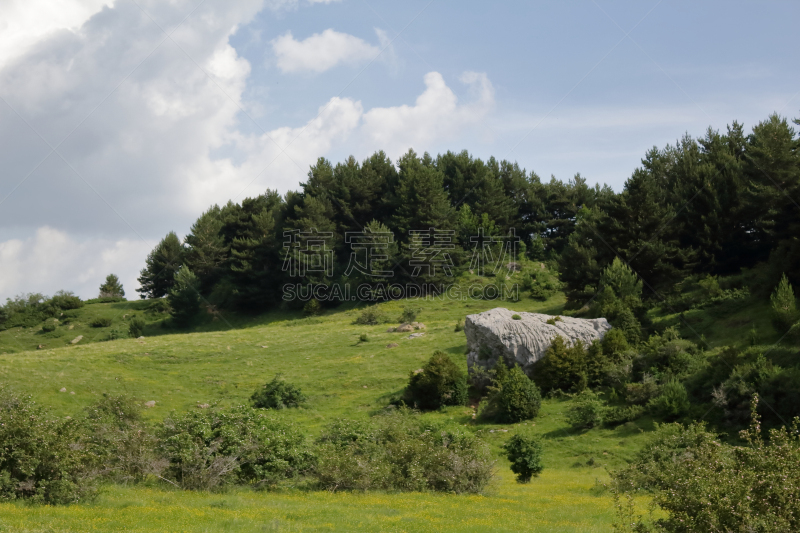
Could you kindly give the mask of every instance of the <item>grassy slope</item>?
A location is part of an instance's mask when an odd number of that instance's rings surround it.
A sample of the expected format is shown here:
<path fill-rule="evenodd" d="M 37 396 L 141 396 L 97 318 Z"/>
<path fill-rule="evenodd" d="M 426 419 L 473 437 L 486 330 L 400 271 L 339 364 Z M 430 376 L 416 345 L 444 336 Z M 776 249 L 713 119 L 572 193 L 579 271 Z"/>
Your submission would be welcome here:
<path fill-rule="evenodd" d="M 279 372 L 309 395 L 309 408 L 280 413 L 304 425 L 312 435 L 334 417 L 366 417 L 383 407 L 387 396 L 403 388 L 410 370 L 420 367 L 435 349 L 443 349 L 464 362 L 465 334 L 453 332 L 455 323 L 466 315 L 504 304 L 491 302 L 419 301 L 413 305 L 424 308 L 419 318 L 428 328 L 425 337 L 408 340 L 407 335 L 386 332 L 387 326 L 352 326 L 357 310 L 339 310 L 319 318 L 294 320 L 286 314 L 269 314 L 252 320 L 242 328 L 198 333 L 163 335 L 0 355 L 0 379 L 32 394 L 41 404 L 52 405 L 59 415 L 73 415 L 104 392 L 127 392 L 158 404 L 146 414 L 155 423 L 171 411 L 192 409 L 199 403 L 244 403 L 255 388 Z M 274 494 L 237 490 L 224 494 L 179 493 L 164 487 L 109 487 L 95 504 L 64 507 L 28 507 L 21 504 L 0 504 L 0 524 L 8 530 L 77 531 L 83 530 L 196 531 L 318 531 L 484 531 L 490 528 L 496 531 L 609 531 L 613 513 L 611 500 L 595 483 L 607 477 L 604 467 L 616 467 L 632 456 L 650 422 L 646 419 L 622 428 L 573 432 L 563 420 L 567 402 L 547 399 L 533 429 L 546 439 L 546 471 L 529 485 L 516 485 L 499 448 L 515 426 L 474 425 L 489 439 L 498 457 L 497 478 L 490 491 L 481 497 L 428 494 L 328 494 L 288 489 Z M 504 305 L 516 310 L 557 313 L 563 304 L 562 295 L 543 303 L 529 300 Z M 449 418 L 472 426 L 471 409 L 461 407 L 424 416 Z M 391 316 L 399 315 L 401 302 L 383 304 Z M 370 342 L 358 342 L 361 333 L 368 333 Z M 389 342 L 398 342 L 399 348 L 387 349 Z M 209 329 L 225 326 L 214 322 Z"/>

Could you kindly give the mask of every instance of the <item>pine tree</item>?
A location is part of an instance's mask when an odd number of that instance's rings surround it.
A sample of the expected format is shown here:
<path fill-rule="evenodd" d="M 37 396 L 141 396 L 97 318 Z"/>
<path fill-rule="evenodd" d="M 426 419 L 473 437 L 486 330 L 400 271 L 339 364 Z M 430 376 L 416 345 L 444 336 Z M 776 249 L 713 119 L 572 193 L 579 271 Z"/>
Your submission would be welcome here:
<path fill-rule="evenodd" d="M 773 320 L 776 327 L 781 335 L 790 328 L 797 319 L 796 300 L 791 284 L 784 273 L 779 284 L 771 296 L 771 304 L 773 315 Z"/>
<path fill-rule="evenodd" d="M 125 294 L 123 286 L 118 277 L 114 274 L 109 274 L 106 278 L 104 283 L 99 287 L 99 298 L 124 298 Z"/>
<path fill-rule="evenodd" d="M 198 291 L 198 278 L 186 267 L 182 267 L 175 274 L 175 282 L 169 292 L 168 297 L 168 302 L 172 311 L 172 317 L 175 324 L 179 327 L 185 327 L 189 325 L 200 309 L 200 295 Z"/>
<path fill-rule="evenodd" d="M 137 290 L 143 298 L 159 298 L 165 296 L 173 285 L 175 274 L 183 262 L 184 248 L 175 232 L 169 232 L 150 253 L 146 260 L 146 267 L 142 270 L 138 279 L 141 286 Z"/>

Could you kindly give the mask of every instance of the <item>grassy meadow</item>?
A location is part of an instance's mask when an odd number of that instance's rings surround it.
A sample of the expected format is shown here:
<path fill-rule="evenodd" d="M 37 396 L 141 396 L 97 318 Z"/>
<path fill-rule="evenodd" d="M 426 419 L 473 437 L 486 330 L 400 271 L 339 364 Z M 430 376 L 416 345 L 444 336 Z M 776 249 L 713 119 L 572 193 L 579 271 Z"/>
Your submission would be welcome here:
<path fill-rule="evenodd" d="M 298 423 L 313 438 L 333 419 L 368 417 L 381 411 L 407 383 L 409 372 L 422 366 L 435 350 L 444 350 L 465 366 L 466 338 L 454 326 L 467 315 L 502 306 L 515 310 L 559 314 L 565 302 L 562 292 L 543 302 L 524 297 L 518 302 L 431 300 L 402 301 L 379 304 L 388 317 L 398 317 L 406 304 L 421 309 L 418 319 L 426 325 L 425 335 L 418 338 L 387 331 L 389 324 L 370 326 L 353 325 L 362 308 L 344 306 L 307 319 L 299 312 L 278 311 L 254 317 L 226 316 L 208 321 L 191 333 L 170 331 L 157 325 L 163 316 L 146 311 L 150 302 L 93 303 L 75 311 L 68 329 L 42 349 L 35 349 L 43 335 L 35 328 L 14 328 L 0 333 L 0 382 L 26 392 L 61 416 L 74 416 L 105 393 L 126 393 L 156 404 L 144 414 L 155 425 L 172 411 L 184 412 L 206 404 L 234 405 L 246 403 L 255 389 L 279 374 L 300 387 L 309 399 L 306 408 L 281 410 L 278 415 Z M 613 500 L 603 486 L 609 470 L 623 465 L 633 457 L 654 425 L 649 416 L 611 429 L 574 430 L 565 420 L 572 399 L 547 398 L 536 421 L 513 425 L 492 425 L 473 420 L 474 407 L 454 407 L 422 416 L 448 418 L 483 435 L 492 447 L 497 461 L 495 480 L 483 495 L 453 495 L 430 493 L 327 493 L 288 483 L 273 492 L 235 488 L 223 493 L 183 492 L 158 479 L 136 486 L 106 485 L 95 502 L 58 507 L 0 503 L 0 531 L 532 531 L 575 532 L 610 531 L 614 517 Z M 701 336 L 711 349 L 726 343 L 747 343 L 752 330 L 760 331 L 767 342 L 773 333 L 752 301 L 720 312 L 688 311 L 680 322 L 684 337 L 697 341 Z M 545 471 L 529 484 L 516 484 L 500 446 L 522 425 L 529 425 L 545 444 Z M 148 319 L 145 339 L 124 339 L 102 342 L 104 329 L 87 326 L 97 316 L 110 317 L 115 328 L 135 313 Z M 680 323 L 677 315 L 661 314 L 652 317 L 659 328 Z M 75 345 L 68 343 L 75 333 L 85 337 Z"/>
<path fill-rule="evenodd" d="M 436 301 L 393 302 L 380 305 L 390 317 L 400 314 L 403 304 L 421 308 L 419 320 L 427 325 L 424 337 L 409 339 L 407 334 L 386 332 L 388 325 L 362 326 L 351 324 L 361 309 L 336 309 L 318 317 L 304 318 L 298 313 L 273 313 L 254 318 L 222 318 L 201 328 L 209 331 L 173 334 L 154 325 L 148 327 L 147 338 L 92 342 L 90 337 L 78 344 L 11 353 L 15 339 L 26 343 L 35 332 L 11 330 L 1 333 L 0 379 L 17 389 L 30 392 L 38 402 L 50 406 L 61 416 L 74 415 L 105 393 L 129 393 L 144 401 L 156 401 L 156 406 L 144 413 L 154 424 L 174 410 L 183 411 L 214 402 L 224 405 L 245 403 L 256 388 L 279 373 L 308 394 L 308 408 L 281 411 L 281 415 L 298 422 L 313 436 L 331 419 L 367 417 L 385 408 L 389 398 L 404 387 L 410 371 L 420 367 L 437 348 L 448 352 L 465 365 L 466 339 L 453 326 L 466 315 L 505 305 L 516 310 L 556 314 L 563 308 L 563 294 L 544 302 Z M 484 496 L 419 493 L 327 493 L 286 486 L 272 493 L 235 489 L 221 494 L 182 492 L 161 481 L 138 487 L 106 486 L 96 502 L 62 507 L 32 506 L 21 503 L 0 503 L 0 531 L 487 531 L 608 531 L 613 518 L 613 503 L 601 485 L 610 469 L 631 457 L 651 423 L 646 418 L 613 430 L 573 431 L 563 419 L 568 400 L 548 399 L 532 426 L 546 441 L 545 472 L 528 485 L 517 485 L 499 448 L 516 427 L 475 423 L 470 407 L 455 407 L 423 416 L 449 418 L 484 434 L 497 454 L 496 477 Z M 121 319 L 144 302 L 87 305 L 79 311 Z M 359 341 L 367 333 L 368 342 Z"/>

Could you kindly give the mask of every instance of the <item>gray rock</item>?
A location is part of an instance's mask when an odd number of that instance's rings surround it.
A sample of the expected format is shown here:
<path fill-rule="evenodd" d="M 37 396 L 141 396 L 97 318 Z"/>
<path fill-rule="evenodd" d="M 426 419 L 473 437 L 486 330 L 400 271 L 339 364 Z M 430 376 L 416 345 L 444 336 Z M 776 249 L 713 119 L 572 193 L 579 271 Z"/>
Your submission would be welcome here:
<path fill-rule="evenodd" d="M 71 341 L 69 342 L 72 344 L 76 344 L 80 342 L 84 336 L 80 335 Z"/>
<path fill-rule="evenodd" d="M 554 338 L 559 334 L 570 344 L 579 339 L 586 344 L 602 339 L 611 326 L 605 318 L 591 319 L 581 319 L 562 316 L 558 321 L 554 316 L 536 313 L 516 312 L 503 308 L 496 308 L 479 314 L 469 315 L 465 318 L 464 330 L 467 338 L 468 352 L 468 367 L 475 365 L 491 370 L 502 356 L 508 364 L 517 364 L 530 375 L 533 364 L 544 357 Z M 514 314 L 521 318 L 513 319 Z M 548 324 L 548 320 L 555 323 Z"/>
<path fill-rule="evenodd" d="M 156 403 L 156 402 L 151 400 L 144 403 L 145 408 L 151 408 L 155 407 Z"/>

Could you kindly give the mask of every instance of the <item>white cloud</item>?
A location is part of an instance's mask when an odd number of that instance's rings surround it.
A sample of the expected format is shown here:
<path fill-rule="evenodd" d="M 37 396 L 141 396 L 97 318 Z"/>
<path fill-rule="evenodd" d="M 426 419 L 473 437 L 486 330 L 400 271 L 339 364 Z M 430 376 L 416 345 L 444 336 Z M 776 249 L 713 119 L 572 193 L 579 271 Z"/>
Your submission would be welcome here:
<path fill-rule="evenodd" d="M 49 227 L 41 227 L 29 240 L 13 239 L 0 243 L 0 272 L 4 273 L 0 279 L 0 298 L 12 297 L 22 293 L 39 292 L 50 295 L 59 290 L 72 290 L 84 299 L 96 297 L 100 285 L 108 274 L 115 273 L 120 277 L 129 299 L 137 298 L 135 290 L 138 286 L 136 279 L 142 266 L 142 260 L 151 249 L 152 243 L 125 239 L 118 240 L 90 239 L 78 241 L 65 232 Z"/>
<path fill-rule="evenodd" d="M 278 68 L 284 73 L 307 72 L 323 72 L 341 64 L 355 65 L 368 62 L 376 58 L 380 55 L 383 48 L 388 46 L 388 39 L 383 31 L 375 29 L 382 46 L 374 46 L 359 38 L 349 34 L 338 32 L 332 29 L 328 29 L 320 33 L 314 34 L 301 41 L 296 40 L 290 31 L 271 41 L 273 51 L 276 57 Z M 391 55 L 387 48 L 387 58 Z"/>
<path fill-rule="evenodd" d="M 437 72 L 430 72 L 423 77 L 426 89 L 417 99 L 414 106 L 404 105 L 393 107 L 373 108 L 364 115 L 363 135 L 368 146 L 373 149 L 382 149 L 396 156 L 412 147 L 418 150 L 427 150 L 435 143 L 450 139 L 463 133 L 467 129 L 481 126 L 486 116 L 494 107 L 494 88 L 485 73 L 465 72 L 459 80 L 469 86 L 476 97 L 473 101 L 459 105 L 458 97 L 446 84 L 441 74 Z"/>
<path fill-rule="evenodd" d="M 388 149 L 399 155 L 413 145 L 418 150 L 476 124 L 493 104 L 491 85 L 484 75 L 470 74 L 463 78 L 478 94 L 471 102 L 461 103 L 436 72 L 425 76 L 426 88 L 414 106 L 364 109 L 360 101 L 333 97 L 303 124 L 276 128 L 266 133 L 244 133 L 239 130 L 240 109 L 251 66 L 229 43 L 230 36 L 265 6 L 261 0 L 250 0 L 229 4 L 203 3 L 172 35 L 176 46 L 131 0 L 117 0 L 105 10 L 99 0 L 71 19 L 66 16 L 59 31 L 39 30 L 38 40 L 0 68 L 0 93 L 16 113 L 0 102 L 0 160 L 4 161 L 0 189 L 0 227 L 7 236 L 0 244 L 0 298 L 30 291 L 76 290 L 84 297 L 94 296 L 98 284 L 111 271 L 121 276 L 130 295 L 147 253 L 168 230 L 186 231 L 193 220 L 211 204 L 258 194 L 268 187 L 284 191 L 296 188 L 316 159 L 340 149 Z M 169 32 L 198 5 L 194 0 L 139 0 L 140 5 Z M 64 156 L 48 155 L 49 147 L 28 126 L 28 123 Z M 223 148 L 231 157 L 218 157 Z"/>
<path fill-rule="evenodd" d="M 23 54 L 42 37 L 55 31 L 79 27 L 87 20 L 105 6 L 113 6 L 113 0 L 60 0 L 56 2 L 49 2 L 45 7 L 30 0 L 4 0 L 0 5 L 0 67 Z"/>

